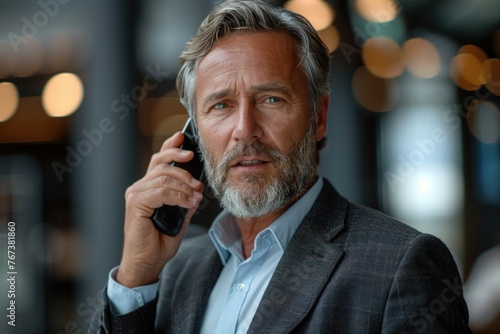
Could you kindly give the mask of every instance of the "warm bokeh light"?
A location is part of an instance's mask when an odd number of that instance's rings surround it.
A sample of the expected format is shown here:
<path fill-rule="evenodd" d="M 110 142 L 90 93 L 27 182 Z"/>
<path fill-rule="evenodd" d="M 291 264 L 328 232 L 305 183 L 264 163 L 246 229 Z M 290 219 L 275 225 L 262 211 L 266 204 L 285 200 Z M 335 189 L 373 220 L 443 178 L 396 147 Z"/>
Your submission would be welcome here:
<path fill-rule="evenodd" d="M 425 79 L 431 78 L 437 76 L 441 67 L 441 61 L 439 53 L 436 47 L 426 39 L 422 38 L 414 38 L 405 42 L 403 46 L 403 56 L 405 65 L 409 72 L 413 74 L 414 76 Z"/>
<path fill-rule="evenodd" d="M 15 85 L 9 82 L 0 82 L 0 122 L 6 121 L 12 117 L 16 111 L 19 103 L 19 97 L 17 89 Z"/>
<path fill-rule="evenodd" d="M 18 55 L 18 60 L 17 65 L 13 74 L 18 77 L 29 77 L 34 75 L 41 71 L 42 68 L 45 61 L 44 48 L 41 42 L 37 39 L 33 38 L 29 38 L 27 43 L 22 45 L 19 49 Z"/>
<path fill-rule="evenodd" d="M 481 84 L 486 84 L 487 82 L 487 75 L 484 70 L 483 64 L 488 58 L 487 54 L 480 48 L 478 46 L 469 44 L 461 47 L 458 52 L 458 54 L 469 54 L 475 57 L 481 65 L 481 69 L 478 70 L 478 77 L 476 82 L 480 83 Z"/>
<path fill-rule="evenodd" d="M 486 60 L 483 64 L 483 70 L 484 70 L 487 82 L 486 85 L 487 89 L 492 93 L 500 97 L 500 59 L 496 58 Z"/>
<path fill-rule="evenodd" d="M 487 84 L 488 80 L 487 74 L 483 65 L 488 58 L 485 52 L 480 48 L 478 46 L 469 44 L 461 47 L 456 55 L 452 60 L 450 64 L 450 75 L 456 85 L 465 90 L 473 91 L 478 89 L 482 85 Z"/>
<path fill-rule="evenodd" d="M 52 77 L 45 86 L 42 95 L 42 103 L 45 110 L 48 115 L 54 117 L 64 117 L 73 113 L 80 105 L 83 99 L 84 93 L 83 85 L 79 77 L 71 73 L 62 73 Z"/>
<path fill-rule="evenodd" d="M 318 32 L 325 29 L 332 24 L 335 18 L 335 12 L 333 8 L 326 2 L 322 0 L 291 0 L 284 3 L 283 7 L 291 11 L 299 14 L 305 17 Z"/>
<path fill-rule="evenodd" d="M 329 52 L 331 53 L 337 49 L 340 43 L 340 35 L 338 30 L 335 26 L 331 25 L 325 29 L 318 32 L 318 34 L 322 40 L 328 48 Z"/>
<path fill-rule="evenodd" d="M 369 111 L 378 112 L 384 112 L 393 109 L 396 103 L 395 94 L 395 90 L 396 88 L 392 80 L 383 79 L 374 75 L 364 67 L 360 67 L 355 71 L 352 81 L 352 87 L 354 95 L 359 104 Z"/>
<path fill-rule="evenodd" d="M 387 22 L 394 20 L 397 16 L 398 12 L 398 6 L 394 0 L 355 0 L 355 7 L 359 14 L 364 18 L 369 21 L 382 23 Z"/>
<path fill-rule="evenodd" d="M 4 78 L 9 76 L 13 74 L 15 70 L 17 63 L 17 59 L 14 50 L 9 42 L 4 40 L 0 40 L 0 78 Z"/>
<path fill-rule="evenodd" d="M 490 144 L 498 142 L 500 139 L 500 110 L 496 105 L 488 101 L 481 101 L 475 100 L 470 106 L 468 111 L 469 113 L 467 120 L 467 124 L 470 131 L 476 138 L 482 142 Z"/>
<path fill-rule="evenodd" d="M 468 54 L 472 55 L 481 63 L 485 61 L 488 57 L 486 53 L 479 47 L 475 45 L 470 44 L 462 46 L 458 51 L 458 54 Z"/>
<path fill-rule="evenodd" d="M 376 37 L 368 40 L 364 45 L 362 51 L 362 58 L 367 69 L 376 76 L 383 78 L 394 78 L 402 74 L 404 70 L 402 51 L 398 44 L 393 40 L 386 37 Z"/>
<path fill-rule="evenodd" d="M 450 74 L 452 79 L 456 85 L 465 90 L 472 91 L 478 89 L 484 82 L 485 84 L 483 67 L 480 61 L 473 55 L 469 53 L 465 53 L 456 55 L 451 61 L 450 66 Z"/>

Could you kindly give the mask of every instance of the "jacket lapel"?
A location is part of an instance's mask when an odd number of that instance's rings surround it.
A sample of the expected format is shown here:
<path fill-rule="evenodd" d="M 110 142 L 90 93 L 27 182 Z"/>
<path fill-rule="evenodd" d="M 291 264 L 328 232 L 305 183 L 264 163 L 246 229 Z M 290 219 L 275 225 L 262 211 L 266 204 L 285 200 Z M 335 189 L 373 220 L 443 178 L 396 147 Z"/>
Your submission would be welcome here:
<path fill-rule="evenodd" d="M 316 202 L 295 233 L 275 271 L 260 303 L 250 326 L 248 333 L 265 333 L 279 330 L 280 332 L 289 333 L 305 318 L 320 295 L 332 274 L 343 253 L 343 248 L 332 242 L 333 238 L 343 229 L 347 206 L 347 202 L 339 196 L 328 181 L 324 180 L 325 184 Z"/>
<path fill-rule="evenodd" d="M 219 256 L 215 248 L 210 244 L 205 254 L 196 260 L 197 263 L 185 264 L 190 267 L 189 272 L 189 277 L 196 277 L 196 279 L 192 279 L 185 277 L 182 282 L 176 290 L 175 305 L 173 316 L 173 322 L 175 325 L 174 333 L 198 333 L 201 327 L 209 297 L 214 285 L 218 278 L 223 266 Z"/>

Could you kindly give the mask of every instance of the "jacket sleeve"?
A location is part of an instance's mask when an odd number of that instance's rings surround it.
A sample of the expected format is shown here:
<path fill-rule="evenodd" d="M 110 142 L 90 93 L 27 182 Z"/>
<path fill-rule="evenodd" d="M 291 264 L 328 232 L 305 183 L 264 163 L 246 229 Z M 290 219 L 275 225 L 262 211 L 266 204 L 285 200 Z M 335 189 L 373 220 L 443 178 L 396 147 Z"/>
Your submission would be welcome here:
<path fill-rule="evenodd" d="M 98 306 L 95 312 L 88 331 L 89 334 L 112 334 L 131 333 L 142 334 L 153 333 L 156 314 L 156 308 L 157 298 L 149 303 L 148 303 L 134 311 L 124 315 L 115 315 L 111 310 L 110 305 L 105 288 L 99 293 Z"/>
<path fill-rule="evenodd" d="M 382 333 L 396 333 L 400 334 L 413 333 L 471 333 L 468 324 L 468 311 L 463 295 L 463 285 L 458 270 L 451 254 L 448 249 L 440 240 L 433 236 L 425 234 L 421 234 L 412 241 L 403 256 L 392 283 L 385 308 Z"/>

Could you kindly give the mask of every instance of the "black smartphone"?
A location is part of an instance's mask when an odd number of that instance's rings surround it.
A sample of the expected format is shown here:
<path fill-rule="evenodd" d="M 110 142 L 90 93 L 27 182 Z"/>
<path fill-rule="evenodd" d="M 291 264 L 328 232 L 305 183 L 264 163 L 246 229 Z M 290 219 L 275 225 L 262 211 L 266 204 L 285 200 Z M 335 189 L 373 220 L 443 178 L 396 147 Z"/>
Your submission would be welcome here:
<path fill-rule="evenodd" d="M 161 207 L 156 209 L 151 217 L 151 219 L 155 227 L 162 233 L 172 236 L 176 236 L 181 230 L 187 211 L 187 209 L 177 206 L 164 205 Z M 176 166 L 186 170 L 195 178 L 199 180 L 203 178 L 204 171 L 200 153 L 197 146 L 195 139 L 194 127 L 191 118 L 188 119 L 182 131 L 184 135 L 184 140 L 180 148 L 184 150 L 189 150 L 194 152 L 194 156 L 192 160 L 186 163 L 172 163 L 172 166 Z"/>

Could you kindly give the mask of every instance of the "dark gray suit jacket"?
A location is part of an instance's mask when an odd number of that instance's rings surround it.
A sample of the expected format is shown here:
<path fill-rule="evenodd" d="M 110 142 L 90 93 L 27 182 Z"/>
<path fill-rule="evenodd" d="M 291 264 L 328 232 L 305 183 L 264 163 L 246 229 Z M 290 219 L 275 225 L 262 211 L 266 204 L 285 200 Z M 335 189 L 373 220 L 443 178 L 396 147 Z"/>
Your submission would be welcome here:
<path fill-rule="evenodd" d="M 276 269 L 255 314 L 248 333 L 444 333 L 469 333 L 467 308 L 462 293 L 462 282 L 451 254 L 443 243 L 435 237 L 421 233 L 374 210 L 349 203 L 336 192 L 327 180 L 317 200 L 297 230 Z M 209 295 L 222 269 L 220 258 L 208 236 L 204 235 L 184 241 L 176 257 L 167 264 L 160 278 L 160 289 L 156 300 L 127 315 L 116 316 L 110 311 L 105 289 L 102 294 L 101 307 L 96 313 L 90 328 L 89 333 L 197 333 L 200 329 Z"/>

